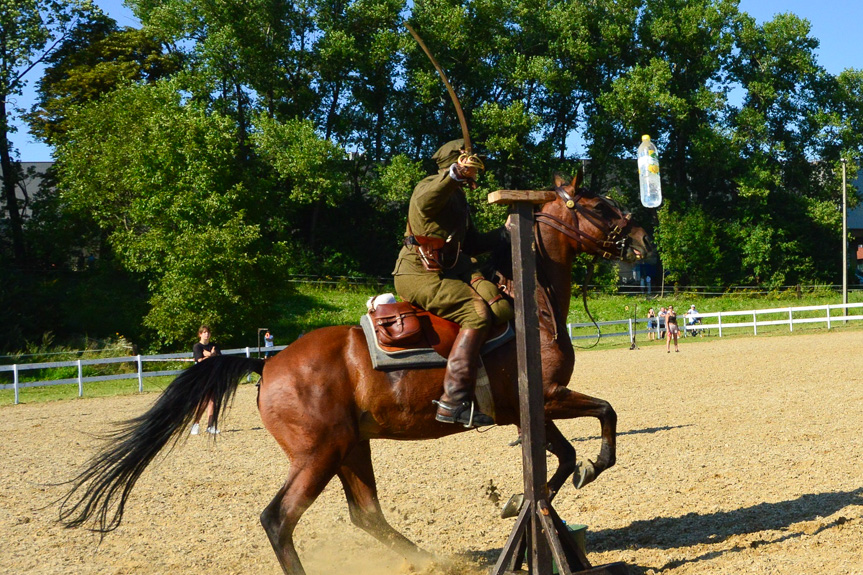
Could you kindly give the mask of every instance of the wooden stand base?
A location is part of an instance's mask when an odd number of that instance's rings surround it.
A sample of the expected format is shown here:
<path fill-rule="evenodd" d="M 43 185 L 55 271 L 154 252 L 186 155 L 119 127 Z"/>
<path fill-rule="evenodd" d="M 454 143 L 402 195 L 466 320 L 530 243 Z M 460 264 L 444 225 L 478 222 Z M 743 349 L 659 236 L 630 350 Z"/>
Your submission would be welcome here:
<path fill-rule="evenodd" d="M 548 502 L 543 498 L 533 504 L 525 503 L 497 563 L 490 573 L 492 575 L 551 575 L 549 557 L 542 557 L 545 550 L 549 551 L 560 575 L 629 575 L 629 570 L 623 562 L 617 562 L 600 566 L 592 566 L 575 538 Z M 530 537 L 538 526 L 538 541 L 531 543 Z M 527 555 L 527 570 L 521 569 Z M 532 553 L 535 557 L 528 554 L 528 548 Z"/>
<path fill-rule="evenodd" d="M 617 562 L 615 563 L 593 567 L 589 569 L 575 572 L 574 575 L 629 575 L 629 571 L 624 563 Z M 520 571 L 505 571 L 502 575 L 526 575 L 529 571 L 518 570 Z"/>

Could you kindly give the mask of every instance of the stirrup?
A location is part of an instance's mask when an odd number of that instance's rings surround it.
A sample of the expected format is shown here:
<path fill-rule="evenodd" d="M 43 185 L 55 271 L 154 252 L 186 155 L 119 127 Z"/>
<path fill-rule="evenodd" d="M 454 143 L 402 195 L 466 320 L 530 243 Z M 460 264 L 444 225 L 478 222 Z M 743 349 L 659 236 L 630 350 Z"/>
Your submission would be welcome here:
<path fill-rule="evenodd" d="M 437 405 L 439 409 L 436 414 L 435 420 L 446 423 L 461 423 L 466 428 L 486 426 L 495 424 L 494 420 L 489 416 L 476 409 L 473 401 L 452 405 L 439 400 L 433 400 L 433 404 Z M 441 413 L 441 409 L 448 411 L 452 414 L 450 416 Z"/>

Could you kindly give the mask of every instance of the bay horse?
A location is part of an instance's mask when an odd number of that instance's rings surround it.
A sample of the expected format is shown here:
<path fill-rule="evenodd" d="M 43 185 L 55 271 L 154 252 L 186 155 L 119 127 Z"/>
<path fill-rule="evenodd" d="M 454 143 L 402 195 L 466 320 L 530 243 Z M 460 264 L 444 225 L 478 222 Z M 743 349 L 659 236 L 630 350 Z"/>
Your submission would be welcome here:
<path fill-rule="evenodd" d="M 175 379 L 146 413 L 119 425 L 103 448 L 71 483 L 71 489 L 60 501 L 60 521 L 70 528 L 92 522 L 103 535 L 119 526 L 131 491 L 143 471 L 164 446 L 178 442 L 201 405 L 211 398 L 215 404 L 213 426 L 224 415 L 241 379 L 252 372 L 261 374 L 257 403 L 263 424 L 291 461 L 285 482 L 259 517 L 284 573 L 291 575 L 305 574 L 292 538 L 300 517 L 336 475 L 343 485 L 352 522 L 413 563 L 424 564 L 433 558 L 387 523 L 379 502 L 369 443 L 373 439 L 419 440 L 439 438 L 466 430 L 463 426 L 436 422 L 433 400 L 439 398 L 445 368 L 407 369 L 386 372 L 373 369 L 365 337 L 359 326 L 334 326 L 308 333 L 268 360 L 221 355 L 193 365 Z M 584 252 L 627 261 L 641 260 L 654 250 L 650 238 L 617 203 L 579 188 L 578 176 L 569 184 L 555 177 L 556 199 L 536 209 L 534 227 L 538 258 L 537 286 L 547 441 L 559 464 L 547 485 L 551 499 L 570 476 L 579 488 L 615 464 L 616 413 L 608 402 L 567 389 L 574 367 L 574 350 L 565 328 L 572 290 L 571 271 L 574 255 Z M 483 356 L 491 388 L 498 426 L 520 423 L 515 344 L 513 340 Z M 575 450 L 552 421 L 579 417 L 597 417 L 601 430 L 601 449 L 595 461 L 578 468 Z"/>

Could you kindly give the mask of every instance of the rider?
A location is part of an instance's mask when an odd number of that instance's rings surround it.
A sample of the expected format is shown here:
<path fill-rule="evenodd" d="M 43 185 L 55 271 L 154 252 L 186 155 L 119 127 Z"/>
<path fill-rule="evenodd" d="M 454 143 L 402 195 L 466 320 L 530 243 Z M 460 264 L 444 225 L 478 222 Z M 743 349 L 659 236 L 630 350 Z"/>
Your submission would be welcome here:
<path fill-rule="evenodd" d="M 493 419 L 472 406 L 481 347 L 491 326 L 511 319 L 513 314 L 510 303 L 501 297 L 496 285 L 482 277 L 475 259 L 469 256 L 490 251 L 506 235 L 504 227 L 480 234 L 473 225 L 465 192 L 465 186 L 475 189 L 478 171 L 485 168 L 480 158 L 463 150 L 464 140 L 458 139 L 444 145 L 431 157 L 438 165 L 438 172 L 417 183 L 411 197 L 404 242 L 393 272 L 395 288 L 400 297 L 434 314 L 459 324 L 460 329 L 448 358 L 441 398 L 436 401 L 438 421 L 476 427 L 494 424 Z"/>

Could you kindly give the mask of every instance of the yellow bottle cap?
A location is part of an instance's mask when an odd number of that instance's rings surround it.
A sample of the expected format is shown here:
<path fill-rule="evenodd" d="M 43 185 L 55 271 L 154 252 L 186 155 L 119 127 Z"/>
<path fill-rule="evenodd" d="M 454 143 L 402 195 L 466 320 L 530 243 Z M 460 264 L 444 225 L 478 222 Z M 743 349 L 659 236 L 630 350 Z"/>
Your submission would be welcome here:
<path fill-rule="evenodd" d="M 642 137 L 642 141 L 650 141 L 650 136 L 648 135 L 643 135 Z"/>

